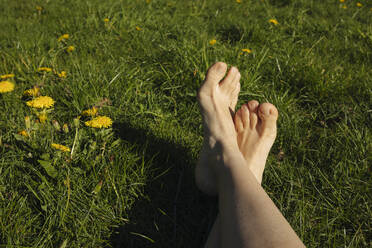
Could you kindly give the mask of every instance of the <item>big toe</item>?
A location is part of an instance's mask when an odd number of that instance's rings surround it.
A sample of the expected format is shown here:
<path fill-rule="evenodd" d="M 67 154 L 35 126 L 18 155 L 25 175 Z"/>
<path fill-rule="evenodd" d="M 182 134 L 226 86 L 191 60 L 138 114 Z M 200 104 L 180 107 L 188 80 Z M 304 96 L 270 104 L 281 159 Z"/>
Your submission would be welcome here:
<path fill-rule="evenodd" d="M 241 76 L 238 69 L 235 67 L 231 67 L 226 76 L 220 84 L 220 86 L 222 90 L 229 94 L 232 94 L 236 88 L 236 87 L 239 82 Z"/>
<path fill-rule="evenodd" d="M 214 89 L 223 78 L 225 76 L 227 68 L 227 66 L 225 63 L 221 62 L 217 62 L 208 69 L 206 77 L 204 83 L 201 88 L 200 91 L 201 91 L 205 90 L 209 88 L 213 88 Z"/>
<path fill-rule="evenodd" d="M 258 113 L 261 123 L 261 131 L 262 131 L 264 135 L 276 136 L 276 123 L 278 116 L 278 111 L 276 107 L 273 104 L 269 103 L 263 103 L 259 105 L 258 109 Z"/>

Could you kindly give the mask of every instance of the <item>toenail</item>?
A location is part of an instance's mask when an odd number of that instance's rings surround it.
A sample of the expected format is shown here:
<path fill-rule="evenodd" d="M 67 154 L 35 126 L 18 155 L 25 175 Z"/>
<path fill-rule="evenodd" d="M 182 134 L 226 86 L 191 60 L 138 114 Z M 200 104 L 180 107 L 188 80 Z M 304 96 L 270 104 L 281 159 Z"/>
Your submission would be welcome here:
<path fill-rule="evenodd" d="M 248 107 L 245 103 L 243 106 L 243 110 L 246 112 L 248 112 Z"/>
<path fill-rule="evenodd" d="M 225 67 L 226 67 L 225 63 L 221 62 L 218 62 L 216 66 L 216 70 L 220 72 L 224 72 L 225 71 Z"/>
<path fill-rule="evenodd" d="M 278 115 L 278 111 L 274 106 L 272 109 L 271 107 L 269 111 L 271 115 L 276 116 Z"/>
<path fill-rule="evenodd" d="M 258 104 L 256 103 L 258 102 L 252 101 L 248 103 L 250 109 L 253 111 L 255 110 Z"/>
<path fill-rule="evenodd" d="M 266 107 L 264 107 L 260 108 L 260 112 L 265 115 L 269 115 L 272 114 L 271 108 L 268 106 Z"/>

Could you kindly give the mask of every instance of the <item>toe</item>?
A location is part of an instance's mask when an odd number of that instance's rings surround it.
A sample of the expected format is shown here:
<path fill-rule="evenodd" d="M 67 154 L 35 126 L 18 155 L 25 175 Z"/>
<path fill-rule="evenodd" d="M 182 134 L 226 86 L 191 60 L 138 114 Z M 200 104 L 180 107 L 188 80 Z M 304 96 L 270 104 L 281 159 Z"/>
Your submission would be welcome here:
<path fill-rule="evenodd" d="M 250 126 L 250 112 L 247 105 L 245 103 L 241 108 L 242 110 L 242 114 L 241 112 L 242 118 L 242 120 L 244 128 L 249 128 Z"/>
<path fill-rule="evenodd" d="M 255 128 L 258 122 L 258 117 L 257 113 L 259 104 L 256 100 L 252 100 L 247 103 L 250 113 L 250 126 L 251 128 Z"/>
<path fill-rule="evenodd" d="M 217 62 L 208 69 L 206 77 L 204 83 L 201 88 L 200 87 L 199 93 L 203 93 L 204 91 L 206 93 L 210 91 L 210 89 L 214 89 L 223 78 L 226 73 L 227 67 L 227 66 L 225 63 L 221 62 Z"/>
<path fill-rule="evenodd" d="M 231 102 L 230 107 L 232 111 L 235 111 L 236 105 L 237 103 L 240 90 L 240 86 L 241 86 L 239 81 L 238 81 L 234 90 L 232 93 L 232 98 L 231 96 L 232 101 Z"/>
<path fill-rule="evenodd" d="M 252 112 L 256 112 L 257 114 L 257 109 L 259 105 L 259 102 L 255 100 L 252 100 L 247 103 L 247 104 L 249 108 L 249 110 Z"/>
<path fill-rule="evenodd" d="M 271 133 L 275 135 L 276 133 L 276 123 L 278 116 L 278 111 L 276 107 L 273 104 L 269 103 L 262 103 L 258 108 L 258 114 L 261 121 L 262 129 L 263 132 L 267 132 Z"/>
<path fill-rule="evenodd" d="M 231 67 L 226 76 L 220 84 L 221 89 L 229 93 L 233 92 L 236 87 L 237 81 L 239 81 L 240 77 L 240 74 L 237 68 L 235 67 Z M 234 78 L 238 77 L 239 74 L 239 79 L 237 80 Z"/>
<path fill-rule="evenodd" d="M 258 113 L 261 120 L 272 120 L 276 121 L 278 117 L 278 111 L 274 105 L 270 103 L 263 103 L 259 106 L 258 111 Z"/>
<path fill-rule="evenodd" d="M 242 118 L 242 109 L 239 109 L 236 113 L 234 117 L 234 121 L 236 130 L 238 133 L 242 132 L 244 129 Z"/>
<path fill-rule="evenodd" d="M 206 77 L 206 82 L 210 82 L 216 85 L 217 84 L 222 80 L 226 73 L 227 67 L 226 63 L 221 62 L 217 62 L 208 69 Z"/>

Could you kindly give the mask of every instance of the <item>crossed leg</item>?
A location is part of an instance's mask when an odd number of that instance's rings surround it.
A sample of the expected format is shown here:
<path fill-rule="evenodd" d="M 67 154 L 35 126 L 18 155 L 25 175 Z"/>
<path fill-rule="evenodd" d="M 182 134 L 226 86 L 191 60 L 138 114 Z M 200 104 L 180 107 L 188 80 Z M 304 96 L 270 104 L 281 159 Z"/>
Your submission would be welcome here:
<path fill-rule="evenodd" d="M 224 79 L 227 68 L 226 64 L 218 62 L 209 69 L 204 83 L 197 94 L 204 125 L 204 144 L 196 170 L 196 183 L 201 190 L 209 194 L 218 194 L 220 213 L 212 229 L 211 234 L 205 247 L 305 247 L 293 230 L 260 185 L 267 156 L 276 137 L 276 121 L 278 113 L 273 105 L 266 103 L 260 105 L 255 101 L 251 101 L 238 110 L 233 121 L 231 114 L 235 108 L 240 86 L 239 82 L 240 74 L 236 68 L 231 68 Z"/>
<path fill-rule="evenodd" d="M 248 166 L 259 184 L 261 184 L 264 170 L 268 153 L 276 137 L 276 120 L 278 116 L 277 109 L 272 104 L 264 103 L 260 105 L 257 101 L 253 100 L 243 105 L 236 113 L 234 117 L 235 126 L 237 133 L 237 140 L 240 151 L 243 155 L 246 161 L 246 166 Z M 205 246 L 207 248 L 220 247 L 220 231 L 219 216 L 217 216 Z"/>

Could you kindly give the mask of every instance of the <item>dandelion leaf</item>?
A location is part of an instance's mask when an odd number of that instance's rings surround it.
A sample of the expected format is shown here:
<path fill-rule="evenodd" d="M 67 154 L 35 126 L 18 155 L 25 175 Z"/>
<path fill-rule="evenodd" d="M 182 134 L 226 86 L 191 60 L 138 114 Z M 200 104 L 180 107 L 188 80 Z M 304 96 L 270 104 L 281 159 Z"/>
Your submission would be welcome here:
<path fill-rule="evenodd" d="M 50 155 L 47 153 L 45 153 L 41 155 L 40 158 L 44 160 L 49 160 L 50 159 Z"/>
<path fill-rule="evenodd" d="M 120 145 L 121 140 L 119 139 L 115 140 L 113 143 L 112 141 L 111 148 L 114 148 Z"/>
<path fill-rule="evenodd" d="M 45 170 L 50 177 L 54 178 L 56 177 L 58 173 L 57 171 L 52 165 L 50 161 L 42 160 L 38 160 L 39 163 Z"/>
<path fill-rule="evenodd" d="M 26 141 L 25 137 L 19 134 L 13 134 L 14 138 L 18 141 L 26 142 L 24 141 Z"/>

